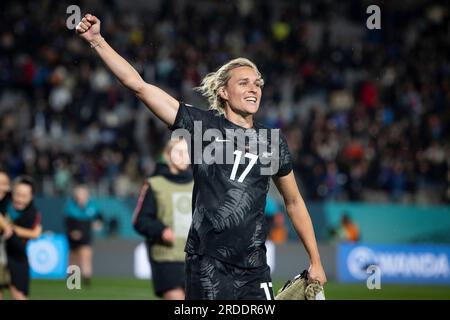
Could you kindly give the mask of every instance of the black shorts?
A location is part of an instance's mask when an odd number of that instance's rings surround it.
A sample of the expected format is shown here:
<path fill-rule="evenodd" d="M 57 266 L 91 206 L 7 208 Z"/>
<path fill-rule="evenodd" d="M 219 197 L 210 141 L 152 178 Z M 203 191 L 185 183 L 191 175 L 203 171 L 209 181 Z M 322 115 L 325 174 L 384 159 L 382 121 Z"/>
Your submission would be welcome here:
<path fill-rule="evenodd" d="M 28 261 L 27 259 L 17 259 L 14 257 L 8 257 L 8 267 L 10 274 L 10 284 L 20 291 L 26 296 L 30 295 L 29 294 L 30 273 Z"/>
<path fill-rule="evenodd" d="M 86 245 L 91 245 L 92 241 L 92 226 L 91 221 L 81 220 L 75 219 L 70 217 L 66 217 L 65 220 L 66 230 L 70 249 L 76 249 L 81 246 Z M 80 239 L 71 238 L 71 231 L 80 231 L 81 235 Z"/>
<path fill-rule="evenodd" d="M 205 255 L 187 254 L 186 259 L 186 300 L 273 300 L 274 298 L 270 273 L 270 268 L 266 265 L 256 268 L 250 269 L 240 268 Z"/>
<path fill-rule="evenodd" d="M 152 277 L 155 294 L 159 297 L 162 297 L 164 293 L 170 290 L 178 288 L 184 289 L 185 283 L 185 266 L 184 262 L 157 262 L 151 259 L 150 260 L 152 271 Z"/>

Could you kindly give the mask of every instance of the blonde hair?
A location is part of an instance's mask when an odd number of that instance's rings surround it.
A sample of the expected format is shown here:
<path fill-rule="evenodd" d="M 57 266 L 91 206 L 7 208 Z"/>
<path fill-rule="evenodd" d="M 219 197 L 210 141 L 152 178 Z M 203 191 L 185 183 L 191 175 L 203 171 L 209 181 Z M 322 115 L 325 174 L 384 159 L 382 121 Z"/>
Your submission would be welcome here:
<path fill-rule="evenodd" d="M 199 92 L 205 97 L 207 98 L 211 109 L 216 110 L 223 115 L 225 108 L 225 101 L 221 98 L 219 93 L 220 89 L 226 86 L 228 81 L 231 77 L 230 72 L 232 70 L 239 67 L 249 67 L 255 70 L 261 82 L 261 86 L 265 85 L 261 75 L 261 74 L 256 66 L 253 62 L 248 59 L 240 57 L 232 60 L 225 64 L 220 67 L 217 71 L 207 74 L 203 79 L 200 86 L 193 89 Z"/>

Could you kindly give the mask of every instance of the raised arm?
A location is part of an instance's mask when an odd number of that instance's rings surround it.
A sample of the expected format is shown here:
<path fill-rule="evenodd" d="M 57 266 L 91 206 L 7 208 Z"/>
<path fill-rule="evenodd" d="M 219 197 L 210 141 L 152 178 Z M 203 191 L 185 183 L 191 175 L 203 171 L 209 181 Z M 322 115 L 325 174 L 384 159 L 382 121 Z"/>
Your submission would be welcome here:
<path fill-rule="evenodd" d="M 174 123 L 179 104 L 177 100 L 161 89 L 153 85 L 146 83 L 135 69 L 109 45 L 105 39 L 100 35 L 100 20 L 91 14 L 86 14 L 82 21 L 77 25 L 76 30 L 79 35 L 88 42 L 97 53 L 104 63 L 109 69 L 125 87 L 133 91 L 135 94 L 154 114 L 168 125 L 172 125 Z"/>
<path fill-rule="evenodd" d="M 326 282 L 326 276 L 322 266 L 313 227 L 311 219 L 303 199 L 298 189 L 293 172 L 292 170 L 288 175 L 281 177 L 274 178 L 274 181 L 284 200 L 288 216 L 289 216 L 297 233 L 302 241 L 305 248 L 310 258 L 309 278 L 312 280 L 319 280 L 322 285 Z"/>

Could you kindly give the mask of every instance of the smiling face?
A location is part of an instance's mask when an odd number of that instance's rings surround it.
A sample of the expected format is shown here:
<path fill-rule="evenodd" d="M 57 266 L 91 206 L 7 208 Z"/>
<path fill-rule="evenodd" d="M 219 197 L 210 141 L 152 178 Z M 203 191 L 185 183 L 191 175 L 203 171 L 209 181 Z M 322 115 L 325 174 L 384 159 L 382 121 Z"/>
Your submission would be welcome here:
<path fill-rule="evenodd" d="M 14 185 L 12 193 L 12 203 L 15 210 L 21 211 L 27 208 L 28 206 L 31 202 L 33 198 L 33 193 L 32 188 L 30 185 L 23 183 L 18 183 Z"/>
<path fill-rule="evenodd" d="M 258 110 L 262 94 L 262 85 L 263 83 L 261 78 L 253 68 L 245 66 L 235 68 L 230 71 L 230 78 L 225 86 L 220 93 L 221 98 L 226 102 L 226 108 L 235 113 L 245 116 L 255 114 Z"/>

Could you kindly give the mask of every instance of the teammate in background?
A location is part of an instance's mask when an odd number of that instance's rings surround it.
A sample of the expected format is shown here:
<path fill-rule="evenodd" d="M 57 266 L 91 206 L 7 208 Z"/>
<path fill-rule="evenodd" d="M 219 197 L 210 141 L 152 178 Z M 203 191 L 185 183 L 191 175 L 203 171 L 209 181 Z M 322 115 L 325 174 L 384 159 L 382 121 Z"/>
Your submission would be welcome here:
<path fill-rule="evenodd" d="M 0 300 L 4 299 L 3 298 L 3 290 L 9 287 L 10 280 L 10 276 L 9 271 L 7 267 L 7 262 L 6 245 L 4 237 L 6 237 L 13 230 L 10 230 L 5 234 L 0 225 Z M 0 170 L 0 216 L 6 217 L 7 206 L 11 200 L 10 185 L 10 180 L 8 175 L 6 171 Z"/>
<path fill-rule="evenodd" d="M 90 199 L 90 195 L 87 186 L 83 185 L 77 185 L 74 189 L 72 198 L 68 200 L 64 209 L 66 232 L 68 238 L 70 250 L 69 261 L 69 265 L 76 265 L 80 267 L 83 281 L 85 285 L 89 286 L 91 282 L 92 272 L 92 257 L 93 253 L 92 246 L 92 230 L 100 230 L 102 227 L 102 219 L 99 211 L 95 205 Z"/>
<path fill-rule="evenodd" d="M 252 153 L 241 145 L 235 152 L 235 164 L 197 163 L 195 152 L 190 154 L 193 165 L 194 182 L 193 201 L 193 218 L 186 245 L 186 299 L 274 299 L 270 271 L 267 265 L 265 244 L 267 229 L 264 214 L 265 201 L 271 177 L 283 197 L 287 212 L 310 257 L 309 281 L 318 280 L 322 285 L 327 281 L 321 261 L 310 216 L 298 189 L 292 169 L 292 163 L 286 140 L 277 130 L 279 140 L 273 141 L 278 147 L 279 153 Z M 76 31 L 85 39 L 122 84 L 133 92 L 150 110 L 173 130 L 182 128 L 191 135 L 190 145 L 203 142 L 202 148 L 215 142 L 224 148 L 227 139 L 217 139 L 213 141 L 195 141 L 194 122 L 202 123 L 202 130 L 215 129 L 220 132 L 252 129 L 247 131 L 253 140 L 262 143 L 259 133 L 265 128 L 253 121 L 254 114 L 258 111 L 262 93 L 263 80 L 256 66 L 249 59 L 240 58 L 230 61 L 204 78 L 199 91 L 209 99 L 210 110 L 206 111 L 181 103 L 161 89 L 144 81 L 136 70 L 112 48 L 100 34 L 100 20 L 88 13 L 77 26 Z M 275 173 L 271 176 L 262 174 L 264 157 L 273 159 L 272 163 L 278 163 Z M 272 141 L 267 137 L 265 144 L 271 145 Z"/>
<path fill-rule="evenodd" d="M 163 152 L 163 163 L 157 164 L 154 175 L 148 179 L 142 188 L 133 218 L 134 229 L 145 238 L 152 271 L 155 294 L 167 300 L 185 300 L 184 288 L 185 284 L 185 255 L 184 248 L 192 218 L 191 204 L 192 200 L 193 179 L 192 172 L 189 167 L 189 158 L 186 141 L 182 140 L 176 141 L 172 140 L 166 146 Z"/>
<path fill-rule="evenodd" d="M 9 288 L 12 298 L 16 300 L 26 300 L 29 293 L 30 272 L 28 260 L 26 252 L 26 244 L 29 239 L 34 239 L 39 237 L 42 231 L 41 220 L 41 215 L 36 208 L 33 201 L 33 193 L 34 191 L 32 179 L 25 176 L 20 176 L 14 180 L 12 191 L 12 201 L 7 206 L 7 216 L 5 217 L 0 215 L 0 227 L 3 231 L 6 239 L 6 247 L 8 262 L 8 268 L 10 273 L 11 281 Z"/>

